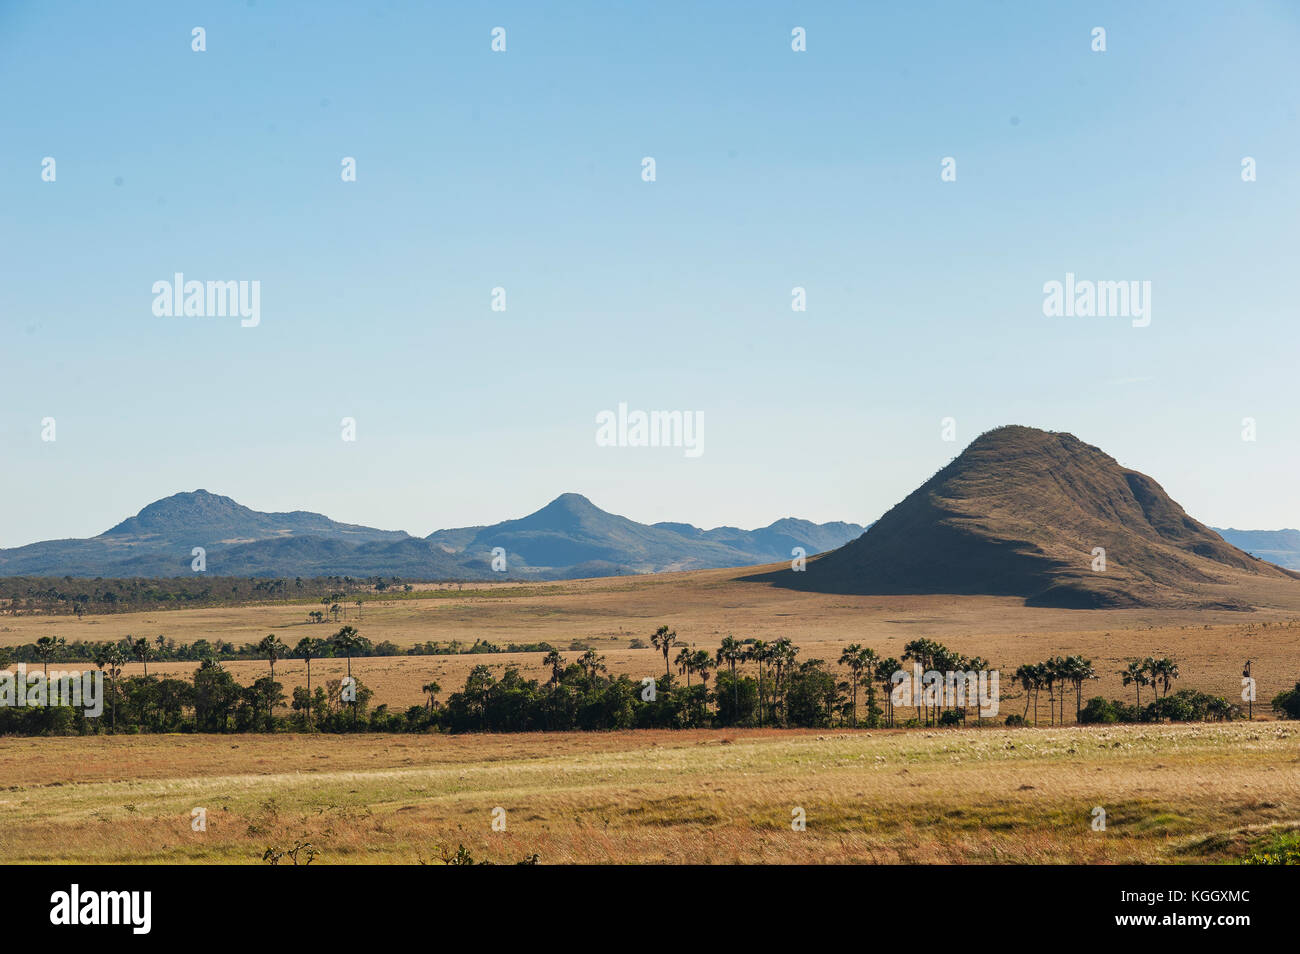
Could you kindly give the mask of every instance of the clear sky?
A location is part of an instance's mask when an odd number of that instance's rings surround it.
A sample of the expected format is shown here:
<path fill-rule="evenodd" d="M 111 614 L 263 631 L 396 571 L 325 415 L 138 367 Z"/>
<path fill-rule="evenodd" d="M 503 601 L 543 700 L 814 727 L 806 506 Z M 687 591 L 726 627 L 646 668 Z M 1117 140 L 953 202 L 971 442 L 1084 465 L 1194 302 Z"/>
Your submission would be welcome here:
<path fill-rule="evenodd" d="M 1296 415 L 1300 258 L 1300 6 L 1293 2 L 590 3 L 86 2 L 0 0 L 0 546 L 99 533 L 158 497 L 203 487 L 261 510 L 315 509 L 340 520 L 418 533 L 521 516 L 568 490 L 637 520 L 756 527 L 783 516 L 864 522 L 878 517 L 984 430 L 1008 422 L 1069 431 L 1158 480 L 1192 515 L 1214 525 L 1267 530 L 1300 524 L 1300 418 Z M 260 281 L 262 320 L 154 316 L 152 284 L 181 271 L 190 279 Z M 1044 284 L 1070 272 L 1081 279 L 1151 281 L 1151 320 L 1043 316 Z M 596 414 L 618 406 L 702 413 L 705 451 L 595 445 Z M 807 288 L 807 312 L 791 311 L 792 287 Z M 941 441 L 941 418 L 956 418 L 957 443 Z M 942 158 L 956 158 L 957 181 L 940 181 Z M 1256 159 L 1257 182 L 1241 181 L 1244 156 Z M 807 52 L 790 49 L 795 26 L 806 28 Z M 341 418 L 356 418 L 356 441 L 341 439 Z M 193 27 L 206 29 L 206 52 L 191 50 Z M 506 52 L 490 49 L 495 26 L 506 28 Z M 356 158 L 356 182 L 340 179 L 345 156 Z M 1257 440 L 1242 441 L 1242 418 L 1256 419 Z M 496 286 L 506 288 L 506 312 L 489 307 Z M 1106 52 L 1092 51 L 1095 26 L 1106 28 Z M 42 181 L 43 158 L 56 159 L 56 181 Z M 645 156 L 656 159 L 656 181 L 642 181 Z"/>

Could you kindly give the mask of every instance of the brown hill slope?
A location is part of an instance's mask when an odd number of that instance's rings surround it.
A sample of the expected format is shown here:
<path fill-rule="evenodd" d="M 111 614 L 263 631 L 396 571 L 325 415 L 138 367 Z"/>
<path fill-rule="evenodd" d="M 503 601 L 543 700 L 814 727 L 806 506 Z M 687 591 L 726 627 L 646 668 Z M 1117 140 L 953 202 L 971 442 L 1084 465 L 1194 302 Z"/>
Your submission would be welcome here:
<path fill-rule="evenodd" d="M 1300 576 L 1259 560 L 1226 543 L 1217 533 L 1187 515 L 1149 476 L 1124 468 L 1102 451 L 1068 434 L 1008 425 L 983 434 L 962 453 L 851 543 L 808 562 L 805 572 L 786 570 L 749 578 L 794 588 L 854 594 L 967 593 L 1022 596 L 1031 605 L 1085 608 L 1109 606 L 1249 607 L 1233 585 L 1243 579 L 1300 587 Z M 1095 547 L 1105 548 L 1106 570 L 1092 571 Z"/>

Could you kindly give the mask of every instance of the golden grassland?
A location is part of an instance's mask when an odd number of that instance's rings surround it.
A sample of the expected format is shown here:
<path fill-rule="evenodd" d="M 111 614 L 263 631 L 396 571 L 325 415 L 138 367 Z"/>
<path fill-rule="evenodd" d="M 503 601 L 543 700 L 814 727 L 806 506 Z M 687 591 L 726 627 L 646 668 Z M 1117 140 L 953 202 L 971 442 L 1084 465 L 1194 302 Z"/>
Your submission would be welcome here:
<path fill-rule="evenodd" d="M 966 655 L 981 655 L 1003 672 L 1003 713 L 1023 710 L 1025 701 L 1009 676 L 1019 664 L 1077 652 L 1091 659 L 1102 678 L 1085 686 L 1086 694 L 1132 700 L 1116 672 L 1126 659 L 1150 655 L 1176 658 L 1183 674 L 1178 684 L 1238 700 L 1242 663 L 1252 658 L 1261 701 L 1256 714 L 1267 716 L 1267 700 L 1300 680 L 1300 603 L 1247 613 L 1224 610 L 1069 610 L 1025 607 L 1019 598 L 967 596 L 848 596 L 797 592 L 736 579 L 752 570 L 716 570 L 640 577 L 576 581 L 534 586 L 517 584 L 427 585 L 393 600 L 369 593 L 361 610 L 347 603 L 345 619 L 374 643 L 387 640 L 403 647 L 427 641 L 472 643 L 481 638 L 501 646 L 547 641 L 566 653 L 573 640 L 587 641 L 605 656 L 608 670 L 638 678 L 663 672 L 663 659 L 652 649 L 628 649 L 633 637 L 645 640 L 660 623 L 674 627 L 683 643 L 713 650 L 724 635 L 765 639 L 788 636 L 801 648 L 801 659 L 820 658 L 834 664 L 845 644 L 858 641 L 886 656 L 901 657 L 905 642 L 925 635 Z M 82 640 L 115 640 L 127 635 L 154 637 L 161 634 L 180 643 L 221 639 L 237 644 L 257 641 L 272 631 L 291 646 L 304 636 L 327 637 L 343 623 L 312 624 L 306 614 L 317 604 L 273 603 L 259 605 L 85 617 L 27 615 L 0 617 L 0 646 L 27 643 L 47 634 Z M 425 701 L 420 686 L 435 679 L 446 693 L 458 689 L 472 666 L 484 663 L 498 673 L 512 663 L 531 676 L 543 675 L 542 653 L 366 658 L 353 661 L 353 672 L 376 691 L 375 701 L 399 709 Z M 277 663 L 277 676 L 288 688 L 306 683 L 305 663 L 291 658 Z M 339 677 L 345 670 L 344 659 L 325 659 L 312 662 L 313 681 Z M 229 664 L 237 679 L 246 682 L 266 671 L 266 662 L 242 661 Z M 151 664 L 150 672 L 189 675 L 194 663 Z"/>
<path fill-rule="evenodd" d="M 1235 861 L 1264 837 L 1296 829 L 1300 818 L 1300 727 L 1277 722 L 1179 726 L 1068 727 L 1055 729 L 638 731 L 605 734 L 315 737 L 284 735 L 97 737 L 0 739 L 0 863 L 261 863 L 264 850 L 308 840 L 320 853 L 316 864 L 434 862 L 463 844 L 476 859 L 508 864 L 536 854 L 542 863 L 876 862 L 881 863 L 1163 863 Z M 207 809 L 207 831 L 191 831 L 191 810 Z M 1094 806 L 1106 811 L 1106 831 L 1091 830 Z M 791 830 L 793 810 L 806 813 L 806 831 Z M 492 830 L 492 812 L 505 810 L 506 831 Z"/>

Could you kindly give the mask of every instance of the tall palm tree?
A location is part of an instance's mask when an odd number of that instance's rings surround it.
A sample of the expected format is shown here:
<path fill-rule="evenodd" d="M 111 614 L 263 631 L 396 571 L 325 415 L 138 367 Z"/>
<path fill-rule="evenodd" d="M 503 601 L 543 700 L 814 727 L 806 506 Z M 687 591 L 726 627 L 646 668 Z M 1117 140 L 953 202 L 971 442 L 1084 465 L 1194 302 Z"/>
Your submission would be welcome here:
<path fill-rule="evenodd" d="M 1177 679 L 1180 675 L 1179 668 L 1174 660 L 1166 657 L 1155 661 L 1152 670 L 1152 684 L 1158 679 L 1163 689 L 1163 696 L 1167 697 L 1173 680 Z"/>
<path fill-rule="evenodd" d="M 1020 665 L 1015 671 L 1013 677 L 1021 686 L 1025 693 L 1026 701 L 1025 711 L 1022 717 L 1022 721 L 1027 721 L 1030 700 L 1035 679 L 1035 673 L 1032 665 Z"/>
<path fill-rule="evenodd" d="M 715 663 L 720 666 L 723 662 L 727 663 L 730 672 L 733 689 L 733 718 L 738 714 L 738 685 L 736 679 L 736 664 L 744 658 L 744 649 L 741 643 L 730 634 L 722 639 L 720 646 L 716 652 Z"/>
<path fill-rule="evenodd" d="M 669 667 L 669 655 L 671 648 L 677 641 L 677 635 L 665 625 L 661 625 L 651 637 L 652 644 L 664 655 L 666 676 L 671 676 L 671 671 Z"/>
<path fill-rule="evenodd" d="M 876 707 L 875 670 L 880 658 L 876 651 L 868 647 L 864 647 L 861 653 L 863 664 L 862 671 L 866 689 L 868 714 L 868 726 L 875 727 L 879 726 L 878 715 L 879 711 Z"/>
<path fill-rule="evenodd" d="M 885 694 L 886 704 L 887 724 L 892 728 L 895 723 L 893 695 L 893 675 L 902 670 L 902 665 L 898 659 L 891 657 L 878 662 L 875 667 L 874 674 L 875 680 L 881 683 Z"/>
<path fill-rule="evenodd" d="M 1085 658 L 1080 655 L 1069 656 L 1067 661 L 1070 678 L 1074 684 L 1076 693 L 1076 722 L 1081 714 L 1081 702 L 1082 686 L 1085 681 L 1099 679 L 1091 660 Z"/>
<path fill-rule="evenodd" d="M 683 646 L 680 649 L 674 661 L 679 673 L 685 674 L 688 688 L 690 687 L 690 676 L 694 669 L 694 664 L 695 654 L 692 648 Z"/>
<path fill-rule="evenodd" d="M 693 655 L 693 668 L 700 677 L 707 696 L 707 684 L 710 677 L 709 672 L 716 665 L 707 650 L 698 650 Z"/>
<path fill-rule="evenodd" d="M 770 658 L 770 650 L 766 641 L 755 639 L 746 652 L 746 658 L 756 662 L 758 666 L 758 693 L 757 702 L 759 727 L 763 726 L 763 709 L 764 693 L 763 670 L 764 663 Z"/>
<path fill-rule="evenodd" d="M 1059 670 L 1055 660 L 1049 659 L 1040 664 L 1040 673 L 1049 693 L 1049 725 L 1055 725 L 1056 707 L 1055 687 L 1059 676 Z"/>
<path fill-rule="evenodd" d="M 143 676 L 148 679 L 147 665 L 148 659 L 153 655 L 153 651 L 148 639 L 141 637 L 131 643 L 133 654 L 143 663 Z"/>
<path fill-rule="evenodd" d="M 432 714 L 434 703 L 434 698 L 437 693 L 441 691 L 441 685 L 436 681 L 431 681 L 423 686 L 422 690 L 428 697 L 428 711 Z"/>
<path fill-rule="evenodd" d="M 793 668 L 799 649 L 788 637 L 780 637 L 772 643 L 770 648 L 774 671 L 773 690 L 774 705 L 779 698 L 782 723 L 784 726 L 788 721 L 788 677 Z"/>
<path fill-rule="evenodd" d="M 347 659 L 347 675 L 350 682 L 352 681 L 351 672 L 351 656 L 355 653 L 361 651 L 369 642 L 351 626 L 346 625 L 331 639 L 336 652 L 340 650 L 344 652 Z M 357 718 L 356 700 L 355 694 L 351 702 L 353 714 L 353 723 Z"/>
<path fill-rule="evenodd" d="M 558 684 L 565 668 L 565 661 L 557 650 L 552 649 L 543 659 L 543 664 L 551 668 L 551 677 L 547 685 L 553 685 Z"/>
<path fill-rule="evenodd" d="M 1142 685 L 1146 684 L 1146 671 L 1141 661 L 1135 659 L 1129 661 L 1124 668 L 1118 671 L 1124 686 L 1134 685 L 1136 693 L 1136 706 L 1140 716 L 1140 692 Z"/>
<path fill-rule="evenodd" d="M 94 661 L 97 667 L 107 671 L 110 681 L 111 725 L 114 732 L 116 727 L 115 707 L 117 692 L 117 680 L 121 673 L 126 660 L 125 654 L 120 646 L 101 646 L 96 652 Z"/>
<path fill-rule="evenodd" d="M 360 651 L 364 644 L 364 640 L 352 626 L 348 625 L 343 627 L 333 636 L 331 641 L 335 650 L 344 652 L 347 660 L 347 676 L 351 678 L 351 656 L 355 653 Z"/>
<path fill-rule="evenodd" d="M 862 656 L 863 647 L 855 642 L 844 647 L 838 661 L 838 665 L 845 666 L 850 670 L 851 706 L 851 726 L 857 728 L 857 700 L 858 688 L 864 663 Z"/>
<path fill-rule="evenodd" d="M 309 636 L 300 639 L 294 649 L 294 654 L 305 660 L 307 672 L 307 689 L 308 707 L 305 712 L 305 717 L 310 723 L 311 717 L 311 661 L 313 657 L 321 654 L 325 647 L 323 642 Z"/>
<path fill-rule="evenodd" d="M 1038 727 L 1039 698 L 1041 690 L 1046 683 L 1047 666 L 1043 663 L 1037 663 L 1030 666 L 1033 694 L 1034 726 Z"/>
<path fill-rule="evenodd" d="M 598 655 L 594 649 L 588 649 L 578 661 L 587 675 L 589 681 L 594 682 L 599 670 L 605 669 L 603 662 L 605 657 Z"/>
<path fill-rule="evenodd" d="M 937 645 L 930 640 L 922 638 L 910 641 L 905 644 L 902 658 L 904 662 L 910 661 L 920 664 L 923 672 L 931 669 L 931 662 Z M 917 712 L 918 721 L 920 720 L 923 695 L 922 693 L 914 701 Z M 930 719 L 928 704 L 925 711 L 925 721 L 928 726 Z"/>
<path fill-rule="evenodd" d="M 42 662 L 46 681 L 48 682 L 48 663 L 59 651 L 65 644 L 65 638 L 45 636 L 37 639 L 35 643 L 35 650 L 38 657 Z"/>
<path fill-rule="evenodd" d="M 977 678 L 982 674 L 990 670 L 990 662 L 979 655 L 966 660 L 966 670 L 976 672 Z M 982 724 L 983 715 L 977 701 L 976 709 L 977 715 L 977 724 Z"/>
<path fill-rule="evenodd" d="M 270 667 L 270 677 L 274 681 L 275 675 L 274 670 L 277 659 L 287 657 L 290 653 L 289 647 L 274 634 L 270 634 L 258 643 L 258 650 L 268 658 Z"/>

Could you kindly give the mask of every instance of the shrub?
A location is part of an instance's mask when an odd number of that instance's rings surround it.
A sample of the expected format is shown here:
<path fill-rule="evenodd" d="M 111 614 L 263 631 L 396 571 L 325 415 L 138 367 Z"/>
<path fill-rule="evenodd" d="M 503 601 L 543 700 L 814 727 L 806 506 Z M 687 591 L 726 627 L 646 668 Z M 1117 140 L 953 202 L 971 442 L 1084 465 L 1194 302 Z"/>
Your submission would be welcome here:
<path fill-rule="evenodd" d="M 1272 701 L 1271 706 L 1274 712 L 1287 719 L 1300 719 L 1300 681 L 1293 689 L 1284 691 L 1275 697 Z"/>
<path fill-rule="evenodd" d="M 1089 699 L 1078 715 L 1078 721 L 1082 724 L 1109 724 L 1124 721 L 1124 707 L 1122 703 L 1098 696 Z"/>
<path fill-rule="evenodd" d="M 1159 721 L 1164 718 L 1174 722 L 1208 721 L 1229 721 L 1240 714 L 1240 707 L 1230 703 L 1224 698 L 1189 689 L 1184 689 L 1162 698 L 1148 706 L 1144 714 L 1144 719 L 1148 721 Z"/>

